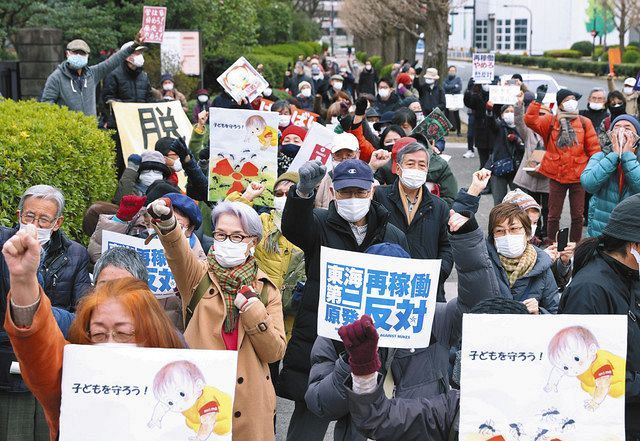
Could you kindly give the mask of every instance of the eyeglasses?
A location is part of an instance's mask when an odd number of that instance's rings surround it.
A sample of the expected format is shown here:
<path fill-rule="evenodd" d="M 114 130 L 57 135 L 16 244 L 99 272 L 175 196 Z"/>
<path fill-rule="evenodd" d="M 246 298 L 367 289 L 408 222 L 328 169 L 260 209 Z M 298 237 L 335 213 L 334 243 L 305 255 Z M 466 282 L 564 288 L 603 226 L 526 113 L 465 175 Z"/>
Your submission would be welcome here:
<path fill-rule="evenodd" d="M 524 227 L 523 226 L 517 227 L 513 226 L 515 227 L 511 227 L 507 230 L 503 229 L 498 229 L 494 230 L 493 235 L 495 237 L 502 237 L 508 234 L 512 235 L 516 235 L 521 233 L 524 229 Z"/>
<path fill-rule="evenodd" d="M 88 331 L 87 333 L 92 343 L 103 343 L 108 341 L 110 336 L 114 342 L 121 343 L 126 343 L 130 342 L 134 339 L 135 335 L 134 331 L 129 332 L 125 332 L 119 331 L 113 330 L 115 331 L 103 332 L 95 332 Z"/>
<path fill-rule="evenodd" d="M 356 198 L 363 199 L 368 197 L 371 191 L 367 190 L 362 189 L 358 190 L 339 190 L 335 192 L 340 196 L 341 199 Z"/>
<path fill-rule="evenodd" d="M 340 161 L 340 162 L 351 159 L 355 159 L 357 157 L 358 153 L 357 151 L 345 150 L 347 151 L 341 152 L 332 153 L 332 158 L 336 161 Z"/>
<path fill-rule="evenodd" d="M 48 228 L 52 226 L 52 224 L 56 222 L 59 217 L 54 218 L 52 219 L 46 216 L 42 216 L 36 217 L 35 213 L 28 212 L 24 213 L 20 212 L 20 219 L 23 224 L 30 224 L 37 223 L 38 226 L 42 228 Z"/>
<path fill-rule="evenodd" d="M 253 236 L 236 233 L 230 234 L 226 234 L 222 232 L 214 232 L 213 236 L 214 240 L 215 240 L 219 242 L 224 242 L 227 238 L 233 243 L 240 243 L 245 239 L 253 237 Z"/>

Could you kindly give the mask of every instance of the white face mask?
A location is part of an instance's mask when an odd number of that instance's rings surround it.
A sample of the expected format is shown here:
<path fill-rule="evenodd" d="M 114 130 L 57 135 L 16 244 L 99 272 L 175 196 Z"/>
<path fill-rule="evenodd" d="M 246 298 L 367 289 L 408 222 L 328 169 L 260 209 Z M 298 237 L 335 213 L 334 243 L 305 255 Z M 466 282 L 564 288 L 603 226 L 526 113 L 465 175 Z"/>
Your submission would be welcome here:
<path fill-rule="evenodd" d="M 289 115 L 279 115 L 279 127 L 286 127 L 289 125 L 290 125 L 291 120 L 291 116 Z"/>
<path fill-rule="evenodd" d="M 199 95 L 198 97 L 198 101 L 201 103 L 206 103 L 208 100 L 208 95 Z"/>
<path fill-rule="evenodd" d="M 227 238 L 224 242 L 214 241 L 213 245 L 214 249 L 214 255 L 217 262 L 224 268 L 230 268 L 238 266 L 245 262 L 247 258 L 247 252 L 248 244 L 244 242 L 236 243 L 231 242 L 231 240 Z"/>
<path fill-rule="evenodd" d="M 134 66 L 139 68 L 143 66 L 145 61 L 143 55 L 140 54 L 133 57 L 132 58 L 132 63 Z"/>
<path fill-rule="evenodd" d="M 163 84 L 163 90 L 168 91 L 170 91 L 174 89 L 174 85 L 171 83 L 167 83 L 169 84 Z"/>
<path fill-rule="evenodd" d="M 625 86 L 623 89 L 624 94 L 629 95 L 631 95 L 633 92 L 633 87 Z"/>
<path fill-rule="evenodd" d="M 425 79 L 425 83 L 428 85 L 432 85 L 436 82 L 435 81 L 434 79 L 426 78 Z"/>
<path fill-rule="evenodd" d="M 369 211 L 371 202 L 369 198 L 351 198 L 349 199 L 335 200 L 337 212 L 341 217 L 351 223 L 357 222 L 363 219 Z"/>
<path fill-rule="evenodd" d="M 639 267 L 640 267 L 640 253 L 635 249 L 631 249 L 630 252 L 633 255 L 637 262 Z"/>
<path fill-rule="evenodd" d="M 379 89 L 378 93 L 381 98 L 386 98 L 390 96 L 390 89 L 388 88 L 381 88 L 383 89 Z"/>
<path fill-rule="evenodd" d="M 173 169 L 176 173 L 182 171 L 183 169 L 180 159 L 176 159 L 175 161 L 174 159 L 174 163 L 172 167 Z"/>
<path fill-rule="evenodd" d="M 332 86 L 334 89 L 334 90 L 338 91 L 342 90 L 343 84 L 341 81 L 335 81 Z"/>
<path fill-rule="evenodd" d="M 514 118 L 514 113 L 512 112 L 507 112 L 502 115 L 503 122 L 504 121 L 508 126 L 512 127 L 515 125 Z"/>
<path fill-rule="evenodd" d="M 601 110 L 604 108 L 604 104 L 602 103 L 591 103 L 590 101 L 589 105 L 592 110 L 597 111 Z"/>
<path fill-rule="evenodd" d="M 307 98 L 311 96 L 311 89 L 307 87 L 305 87 L 305 88 L 301 90 L 301 94 L 305 97 L 307 97 Z"/>
<path fill-rule="evenodd" d="M 164 176 L 161 172 L 153 170 L 147 170 L 149 171 L 144 171 L 139 175 L 139 179 L 142 184 L 148 187 L 149 186 L 154 182 L 158 180 L 162 180 Z"/>
<path fill-rule="evenodd" d="M 424 116 L 423 112 L 415 112 L 417 121 L 417 125 L 418 124 L 423 121 L 425 117 Z"/>
<path fill-rule="evenodd" d="M 486 92 L 490 91 L 489 90 L 489 85 L 487 84 L 483 84 L 482 86 L 482 90 Z"/>
<path fill-rule="evenodd" d="M 498 253 L 503 256 L 509 258 L 515 258 L 520 257 L 523 253 L 526 247 L 525 234 L 520 234 L 514 235 L 508 234 L 502 237 L 495 237 L 495 245 Z"/>
<path fill-rule="evenodd" d="M 274 201 L 273 203 L 274 209 L 278 212 L 282 213 L 284 209 L 286 202 L 287 197 L 286 196 L 282 196 L 280 197 L 274 197 Z"/>
<path fill-rule="evenodd" d="M 53 230 L 53 228 L 48 229 L 36 227 L 35 229 L 37 233 L 37 239 L 41 246 L 43 246 L 50 240 Z M 26 229 L 29 224 L 26 224 L 20 223 L 20 230 L 22 230 Z"/>
<path fill-rule="evenodd" d="M 578 104 L 577 100 L 570 99 L 562 104 L 564 112 L 574 112 L 578 109 Z"/>
<path fill-rule="evenodd" d="M 367 120 L 367 124 L 368 124 L 370 129 L 373 133 L 377 135 L 379 134 L 377 130 L 375 130 L 374 125 L 375 124 Z"/>
<path fill-rule="evenodd" d="M 402 174 L 400 178 L 401 183 L 406 187 L 410 189 L 417 189 L 421 187 L 425 184 L 427 177 L 427 172 L 422 170 L 416 169 L 409 169 L 399 168 L 402 170 Z"/>
<path fill-rule="evenodd" d="M 531 234 L 530 238 L 532 238 L 534 237 L 537 230 L 537 224 L 532 224 L 531 230 Z"/>
<path fill-rule="evenodd" d="M 271 96 L 273 91 L 271 88 L 266 88 L 263 93 L 263 96 Z"/>

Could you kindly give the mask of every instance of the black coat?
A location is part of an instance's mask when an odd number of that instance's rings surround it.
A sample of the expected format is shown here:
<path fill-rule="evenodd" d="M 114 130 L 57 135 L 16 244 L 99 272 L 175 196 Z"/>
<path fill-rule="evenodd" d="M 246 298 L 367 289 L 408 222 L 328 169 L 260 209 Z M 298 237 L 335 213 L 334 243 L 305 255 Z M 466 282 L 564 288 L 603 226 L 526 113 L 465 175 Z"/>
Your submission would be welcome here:
<path fill-rule="evenodd" d="M 109 101 L 130 102 L 143 103 L 156 101 L 152 96 L 150 83 L 146 72 L 141 68 L 131 70 L 125 60 L 124 62 L 109 74 L 105 79 L 102 94 L 103 101 L 106 103 Z M 115 128 L 115 118 L 111 112 L 108 122 L 110 128 Z"/>
<path fill-rule="evenodd" d="M 628 316 L 627 354 L 626 363 L 627 378 L 625 394 L 626 404 L 625 412 L 627 433 L 632 432 L 640 435 L 640 304 L 640 283 L 638 271 L 630 268 L 598 250 L 593 258 L 582 268 L 576 273 L 564 292 L 560 301 L 559 313 L 568 314 L 616 314 Z"/>
<path fill-rule="evenodd" d="M 370 94 L 376 96 L 375 87 L 378 81 L 378 76 L 376 71 L 372 68 L 370 72 L 365 69 L 360 73 L 358 87 L 358 91 L 360 94 L 365 93 Z"/>
<path fill-rule="evenodd" d="M 500 119 L 491 118 L 489 121 L 490 130 L 492 134 L 493 140 L 492 163 L 499 160 L 511 158 L 514 162 L 514 172 L 507 176 L 503 176 L 512 180 L 522 161 L 525 148 L 523 139 L 518 132 L 515 127 L 510 127 Z M 509 141 L 509 135 L 515 135 L 515 140 Z"/>
<path fill-rule="evenodd" d="M 242 104 L 238 104 L 236 100 L 224 90 L 221 94 L 215 97 L 211 105 L 213 107 L 225 108 L 230 109 L 242 109 L 253 110 L 253 109 L 250 103 Z"/>
<path fill-rule="evenodd" d="M 52 306 L 56 306 L 69 311 L 74 311 L 78 301 L 91 287 L 91 282 L 87 268 L 89 261 L 89 254 L 83 246 L 69 239 L 60 230 L 52 234 L 44 264 L 44 291 L 51 301 Z M 9 367 L 12 361 L 16 360 L 7 335 L 4 328 L 0 328 L 0 391 L 17 392 L 24 392 L 28 390 L 19 376 L 9 374 Z M 3 255 L 0 253 L 0 312 L 4 321 L 7 305 L 7 294 L 10 288 L 9 272 Z M 4 227 L 0 227 L 0 248 L 19 230 Z"/>
<path fill-rule="evenodd" d="M 386 242 L 400 244 L 406 250 L 410 250 L 404 234 L 389 222 L 389 213 L 383 206 L 373 200 L 367 217 L 368 223 L 368 231 L 363 243 L 358 245 L 348 222 L 338 215 L 334 202 L 331 202 L 328 209 L 313 209 L 315 198 L 304 199 L 297 195 L 295 185 L 289 191 L 282 219 L 282 232 L 287 239 L 305 252 L 305 267 L 307 279 L 302 298 L 293 326 L 292 335 L 287 347 L 277 389 L 279 396 L 296 401 L 303 401 L 311 367 L 310 360 L 311 350 L 317 335 L 317 316 L 319 300 L 320 276 L 320 250 L 322 246 L 348 251 L 363 252 L 371 245 Z"/>
<path fill-rule="evenodd" d="M 425 83 L 423 78 L 416 78 L 414 81 L 414 87 L 419 91 L 419 99 L 422 110 L 425 116 L 429 115 L 436 107 L 443 111 L 446 111 L 446 102 L 444 90 L 442 88 L 437 82 L 433 84 L 433 87 Z"/>
<path fill-rule="evenodd" d="M 587 109 L 581 110 L 579 114 L 588 118 L 592 123 L 597 132 L 599 133 L 599 129 L 602 122 L 609 114 L 608 110 L 606 109 L 596 111 L 588 108 Z"/>
<path fill-rule="evenodd" d="M 375 189 L 374 200 L 383 205 L 389 212 L 389 221 L 404 233 L 409 244 L 409 252 L 412 258 L 419 259 L 442 259 L 439 280 L 438 301 L 445 301 L 443 285 L 453 269 L 453 258 L 447 232 L 449 217 L 449 205 L 436 196 L 431 194 L 427 188 L 423 186 L 423 194 L 420 206 L 413 210 L 417 210 L 412 223 L 408 224 L 401 198 L 398 178 L 392 185 L 380 186 Z"/>
<path fill-rule="evenodd" d="M 386 101 L 382 100 L 378 94 L 373 105 L 373 106 L 380 115 L 386 112 L 392 111 L 396 111 L 401 105 L 400 103 L 400 99 L 396 93 L 392 91 L 389 97 Z"/>
<path fill-rule="evenodd" d="M 473 123 L 475 142 L 475 147 L 481 150 L 492 150 L 493 137 L 494 138 L 492 129 L 493 125 L 493 112 L 486 110 L 485 106 L 488 100 L 488 93 L 471 89 L 466 90 L 463 99 L 465 106 L 472 110 L 474 118 L 474 125 Z"/>

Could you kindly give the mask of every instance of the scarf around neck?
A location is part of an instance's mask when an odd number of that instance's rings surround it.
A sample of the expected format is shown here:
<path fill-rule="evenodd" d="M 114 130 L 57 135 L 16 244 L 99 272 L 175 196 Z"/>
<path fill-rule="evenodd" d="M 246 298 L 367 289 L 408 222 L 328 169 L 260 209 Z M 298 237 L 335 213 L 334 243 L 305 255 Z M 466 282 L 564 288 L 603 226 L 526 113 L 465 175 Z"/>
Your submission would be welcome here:
<path fill-rule="evenodd" d="M 527 244 L 523 253 L 520 257 L 514 258 L 509 258 L 498 254 L 501 263 L 507 274 L 509 282 L 509 286 L 512 288 L 517 280 L 530 272 L 533 268 L 537 260 L 537 254 L 534 248 L 531 244 Z"/>
<path fill-rule="evenodd" d="M 244 285 L 255 287 L 255 283 L 258 267 L 256 259 L 251 255 L 242 265 L 231 268 L 222 267 L 215 258 L 214 246 L 210 248 L 207 258 L 210 270 L 214 273 L 220 285 L 227 312 L 224 323 L 224 332 L 231 333 L 237 325 L 239 311 L 234 303 L 238 290 Z"/>
<path fill-rule="evenodd" d="M 575 144 L 577 138 L 572 126 L 571 125 L 572 120 L 579 117 L 578 111 L 572 112 L 566 112 L 560 110 L 558 114 L 558 118 L 560 125 L 560 132 L 558 137 L 556 141 L 556 145 L 561 148 L 567 147 L 571 146 Z"/>

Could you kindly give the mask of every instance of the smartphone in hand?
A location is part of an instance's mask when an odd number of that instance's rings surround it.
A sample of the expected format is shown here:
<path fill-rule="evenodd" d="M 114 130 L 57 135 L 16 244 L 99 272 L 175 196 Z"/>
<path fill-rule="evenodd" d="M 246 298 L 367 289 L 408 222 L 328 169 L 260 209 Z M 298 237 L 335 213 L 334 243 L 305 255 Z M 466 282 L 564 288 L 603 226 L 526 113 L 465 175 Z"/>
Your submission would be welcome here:
<path fill-rule="evenodd" d="M 559 230 L 556 236 L 557 247 L 557 251 L 559 252 L 564 251 L 567 245 L 569 237 L 569 228 L 566 228 Z"/>

